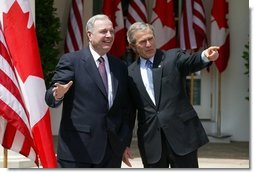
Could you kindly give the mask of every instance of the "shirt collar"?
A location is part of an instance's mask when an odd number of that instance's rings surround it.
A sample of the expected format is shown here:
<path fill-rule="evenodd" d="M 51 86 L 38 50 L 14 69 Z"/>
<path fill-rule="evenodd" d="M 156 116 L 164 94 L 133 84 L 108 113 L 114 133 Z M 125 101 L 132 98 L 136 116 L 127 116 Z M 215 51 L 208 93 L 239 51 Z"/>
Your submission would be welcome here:
<path fill-rule="evenodd" d="M 144 67 L 147 60 L 151 61 L 153 64 L 154 58 L 154 56 L 152 57 L 148 59 L 147 59 L 140 57 L 140 64 L 143 68 Z"/>
<path fill-rule="evenodd" d="M 97 61 L 101 56 L 90 46 L 92 45 L 89 45 L 89 48 L 91 53 L 93 57 L 95 62 L 97 62 Z M 102 57 L 103 57 L 106 62 L 107 60 L 107 56 L 105 53 Z"/>

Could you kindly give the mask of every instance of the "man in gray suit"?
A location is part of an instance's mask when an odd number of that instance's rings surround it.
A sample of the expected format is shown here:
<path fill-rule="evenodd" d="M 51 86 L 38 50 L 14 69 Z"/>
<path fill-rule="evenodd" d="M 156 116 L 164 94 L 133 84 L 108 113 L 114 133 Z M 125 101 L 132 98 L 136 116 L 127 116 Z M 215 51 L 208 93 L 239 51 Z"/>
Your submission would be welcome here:
<path fill-rule="evenodd" d="M 128 112 L 129 97 L 128 90 L 128 73 L 126 65 L 118 59 L 107 54 L 113 44 L 114 38 L 114 29 L 112 23 L 108 17 L 104 15 L 96 15 L 89 19 L 87 23 L 86 30 L 89 41 L 89 46 L 81 50 L 72 53 L 64 54 L 61 58 L 56 68 L 50 87 L 46 93 L 45 99 L 48 105 L 52 107 L 56 107 L 63 103 L 62 117 L 59 132 L 57 155 L 58 166 L 62 168 L 100 168 L 104 167 L 111 168 L 120 168 L 122 159 L 126 157 L 124 153 L 127 145 L 127 139 L 129 135 Z"/>
<path fill-rule="evenodd" d="M 169 164 L 173 168 L 198 168 L 197 152 L 198 148 L 207 143 L 208 139 L 196 112 L 190 103 L 186 91 L 186 76 L 191 73 L 196 72 L 210 65 L 211 61 L 215 61 L 218 57 L 218 51 L 219 47 L 210 47 L 202 52 L 195 53 L 191 55 L 186 54 L 182 49 L 174 49 L 167 51 L 163 51 L 156 49 L 154 31 L 151 25 L 141 22 L 137 22 L 130 27 L 127 33 L 127 38 L 130 46 L 139 57 L 134 63 L 129 66 L 128 70 L 130 79 L 129 83 L 134 105 L 138 111 L 137 115 L 138 123 L 138 129 L 137 133 L 138 139 L 138 144 L 143 164 L 145 168 L 168 168 Z M 132 117 L 132 127 L 134 126 L 135 116 Z"/>

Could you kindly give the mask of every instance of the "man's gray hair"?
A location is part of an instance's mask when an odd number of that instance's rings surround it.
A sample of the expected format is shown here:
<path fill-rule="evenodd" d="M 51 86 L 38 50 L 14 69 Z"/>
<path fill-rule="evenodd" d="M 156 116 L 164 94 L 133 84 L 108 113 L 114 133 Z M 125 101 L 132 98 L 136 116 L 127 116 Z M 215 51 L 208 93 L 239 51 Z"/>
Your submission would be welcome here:
<path fill-rule="evenodd" d="M 94 24 L 96 20 L 107 20 L 111 21 L 109 17 L 106 15 L 102 14 L 98 14 L 92 17 L 87 21 L 86 28 L 86 32 L 92 32 L 94 28 Z"/>
<path fill-rule="evenodd" d="M 154 36 L 154 30 L 153 26 L 147 23 L 141 22 L 135 22 L 137 23 L 133 23 L 129 28 L 127 32 L 127 39 L 129 44 L 135 44 L 136 42 L 135 37 L 134 39 L 134 34 L 138 31 L 142 31 L 148 29 L 150 29 L 153 33 Z"/>

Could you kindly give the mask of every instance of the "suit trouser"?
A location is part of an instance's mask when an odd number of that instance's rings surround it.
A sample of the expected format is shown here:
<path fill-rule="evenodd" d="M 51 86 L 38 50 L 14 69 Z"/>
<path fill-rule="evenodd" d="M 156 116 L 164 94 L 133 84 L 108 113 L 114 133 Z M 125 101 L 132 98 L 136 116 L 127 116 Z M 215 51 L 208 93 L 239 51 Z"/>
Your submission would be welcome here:
<path fill-rule="evenodd" d="M 156 163 L 150 164 L 144 164 L 144 167 L 147 168 L 169 168 L 169 166 L 172 168 L 198 168 L 198 161 L 197 154 L 197 150 L 182 156 L 175 154 L 168 142 L 162 129 L 161 130 L 162 151 L 160 160 Z"/>
<path fill-rule="evenodd" d="M 120 168 L 121 166 L 122 158 L 115 154 L 108 140 L 106 150 L 103 158 L 101 162 L 97 164 L 91 163 L 80 162 L 70 161 L 65 160 L 57 159 L 58 164 L 58 168 Z"/>

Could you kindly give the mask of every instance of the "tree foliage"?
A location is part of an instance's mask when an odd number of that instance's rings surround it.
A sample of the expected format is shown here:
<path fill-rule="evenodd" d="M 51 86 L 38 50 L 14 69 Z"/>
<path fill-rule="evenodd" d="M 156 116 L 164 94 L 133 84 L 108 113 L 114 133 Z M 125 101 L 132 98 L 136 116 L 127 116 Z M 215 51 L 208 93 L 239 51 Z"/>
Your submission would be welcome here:
<path fill-rule="evenodd" d="M 243 73 L 249 77 L 249 41 L 248 43 L 244 45 L 245 50 L 243 52 L 242 57 L 244 60 L 244 65 L 246 69 L 247 70 Z M 249 100 L 249 96 L 247 96 L 246 99 Z"/>
<path fill-rule="evenodd" d="M 40 52 L 41 59 L 43 70 L 46 86 L 48 86 L 51 79 L 53 75 L 54 70 L 59 58 L 59 42 L 61 41 L 60 32 L 60 20 L 56 15 L 56 10 L 53 6 L 54 1 L 52 0 L 37 0 L 36 2 L 35 0 L 36 21 L 36 30 L 38 41 Z"/>

